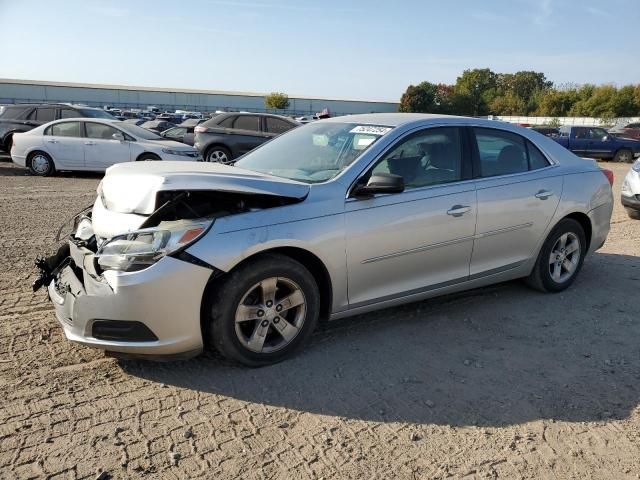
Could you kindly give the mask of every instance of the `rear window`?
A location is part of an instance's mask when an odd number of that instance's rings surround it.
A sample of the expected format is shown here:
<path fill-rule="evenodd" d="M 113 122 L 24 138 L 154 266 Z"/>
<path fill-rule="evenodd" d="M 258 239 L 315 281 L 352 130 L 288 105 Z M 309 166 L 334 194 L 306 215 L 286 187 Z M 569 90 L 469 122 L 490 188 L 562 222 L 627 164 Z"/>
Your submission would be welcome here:
<path fill-rule="evenodd" d="M 8 106 L 0 106 L 0 118 L 9 119 L 14 119 L 19 117 L 28 109 L 24 107 Z"/>
<path fill-rule="evenodd" d="M 46 130 L 45 135 L 57 136 L 64 137 L 80 137 L 80 122 L 64 122 L 62 123 L 58 123 L 51 126 Z"/>

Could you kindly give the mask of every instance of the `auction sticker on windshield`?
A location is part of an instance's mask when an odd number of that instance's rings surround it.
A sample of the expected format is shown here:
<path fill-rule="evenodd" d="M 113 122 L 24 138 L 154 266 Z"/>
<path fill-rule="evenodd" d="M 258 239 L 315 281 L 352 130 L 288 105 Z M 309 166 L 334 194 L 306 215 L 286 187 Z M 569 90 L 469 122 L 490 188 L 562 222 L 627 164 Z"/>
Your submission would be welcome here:
<path fill-rule="evenodd" d="M 357 126 L 350 130 L 350 133 L 373 134 L 371 135 L 383 135 L 393 129 L 390 127 L 375 126 L 367 125 L 360 125 L 362 126 Z"/>

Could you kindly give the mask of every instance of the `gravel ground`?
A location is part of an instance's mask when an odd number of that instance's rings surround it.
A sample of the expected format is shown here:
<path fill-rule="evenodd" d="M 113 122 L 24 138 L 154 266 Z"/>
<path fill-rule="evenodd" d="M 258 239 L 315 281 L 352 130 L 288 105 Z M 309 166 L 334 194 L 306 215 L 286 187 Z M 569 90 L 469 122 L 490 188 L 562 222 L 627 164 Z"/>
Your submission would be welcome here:
<path fill-rule="evenodd" d="M 339 321 L 322 328 L 305 351 L 283 364 L 255 370 L 236 367 L 207 354 L 189 361 L 166 363 L 114 360 L 101 352 L 66 342 L 43 292 L 32 294 L 33 257 L 49 247 L 59 223 L 93 201 L 99 176 L 71 175 L 34 179 L 4 160 L 0 163 L 0 397 L 0 478 L 332 478 L 605 478 L 609 479 L 640 478 L 640 320 L 638 298 L 640 283 L 640 221 L 629 220 L 619 204 L 619 188 L 628 165 L 607 165 L 616 172 L 616 208 L 608 242 L 588 260 L 574 286 L 560 295 L 544 295 L 513 282 Z"/>

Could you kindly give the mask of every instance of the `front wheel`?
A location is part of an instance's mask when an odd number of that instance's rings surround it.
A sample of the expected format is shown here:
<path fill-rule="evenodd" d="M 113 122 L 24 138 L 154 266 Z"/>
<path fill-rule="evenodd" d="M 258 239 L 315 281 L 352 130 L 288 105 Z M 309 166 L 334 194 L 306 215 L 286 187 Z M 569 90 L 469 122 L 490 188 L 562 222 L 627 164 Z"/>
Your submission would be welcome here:
<path fill-rule="evenodd" d="M 210 345 L 228 358 L 250 367 L 263 366 L 279 362 L 290 356 L 303 345 L 312 333 L 318 321 L 320 306 L 319 290 L 314 278 L 304 266 L 289 257 L 276 254 L 268 254 L 246 264 L 231 272 L 223 282 L 211 288 L 210 317 L 205 333 Z"/>
<path fill-rule="evenodd" d="M 633 161 L 633 154 L 631 150 L 625 149 L 621 149 L 616 152 L 616 153 L 614 157 L 614 161 L 616 162 L 627 163 L 632 163 Z"/>
<path fill-rule="evenodd" d="M 150 153 L 145 153 L 138 158 L 138 161 L 157 161 L 161 160 L 160 157 L 154 154 Z"/>
<path fill-rule="evenodd" d="M 542 247 L 532 273 L 525 281 L 532 287 L 543 292 L 559 292 L 568 288 L 575 280 L 582 266 L 586 252 L 586 239 L 584 231 L 580 223 L 572 219 L 564 219 L 552 230 Z"/>
<path fill-rule="evenodd" d="M 633 209 L 629 208 L 626 208 L 626 211 L 629 217 L 630 218 L 634 220 L 640 220 L 640 211 L 638 210 Z"/>

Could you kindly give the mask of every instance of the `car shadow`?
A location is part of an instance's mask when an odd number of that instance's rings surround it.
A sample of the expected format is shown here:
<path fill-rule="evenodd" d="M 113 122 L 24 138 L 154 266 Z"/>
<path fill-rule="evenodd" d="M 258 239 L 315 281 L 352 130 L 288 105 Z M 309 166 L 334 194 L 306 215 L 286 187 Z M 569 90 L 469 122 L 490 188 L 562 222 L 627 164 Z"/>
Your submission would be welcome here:
<path fill-rule="evenodd" d="M 9 161 L 5 162 L 2 161 L 2 157 L 0 157 L 0 177 L 21 176 L 32 176 L 30 172 L 25 168 L 16 165 L 11 162 L 9 156 Z M 105 174 L 100 172 L 57 171 L 53 177 L 46 177 L 50 178 L 60 177 L 64 178 L 101 179 Z"/>
<path fill-rule="evenodd" d="M 188 361 L 165 363 L 120 360 L 122 368 L 129 374 L 164 384 L 232 397 L 245 401 L 353 419 L 422 424 L 504 426 L 543 418 L 578 422 L 627 417 L 640 401 L 640 321 L 636 297 L 640 282 L 640 257 L 597 253 L 591 256 L 573 287 L 558 295 L 543 294 L 529 289 L 521 282 L 511 282 L 337 321 L 321 327 L 303 353 L 277 365 L 256 369 L 233 366 L 209 353 Z"/>

